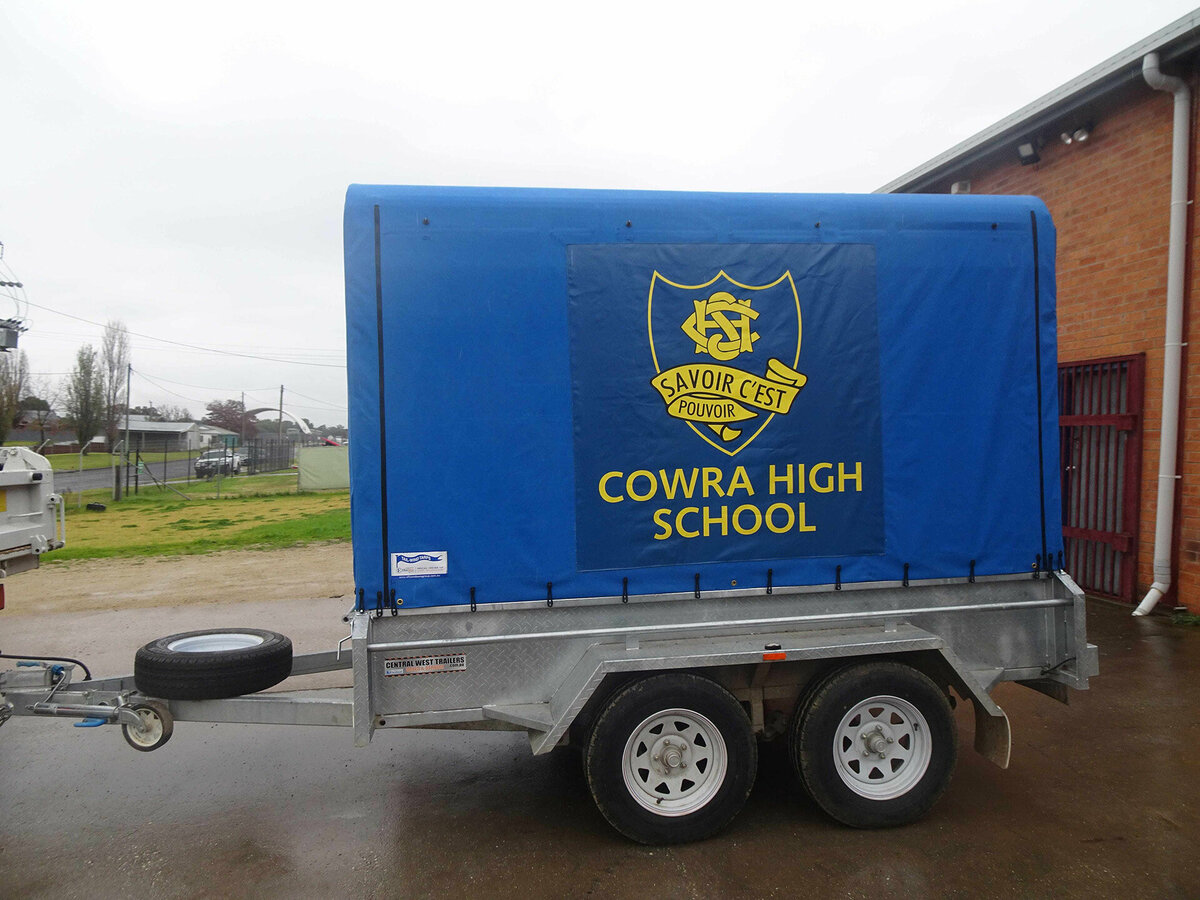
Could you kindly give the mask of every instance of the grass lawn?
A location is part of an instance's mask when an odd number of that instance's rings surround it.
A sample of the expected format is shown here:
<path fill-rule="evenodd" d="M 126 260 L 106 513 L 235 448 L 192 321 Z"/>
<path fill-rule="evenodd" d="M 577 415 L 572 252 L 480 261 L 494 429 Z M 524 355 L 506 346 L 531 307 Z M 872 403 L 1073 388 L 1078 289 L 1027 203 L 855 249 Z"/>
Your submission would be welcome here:
<path fill-rule="evenodd" d="M 170 487 L 194 500 L 233 497 L 251 497 L 280 494 L 297 494 L 298 472 L 287 471 L 282 473 L 250 476 L 218 477 L 208 479 L 192 477 L 190 481 L 172 481 Z M 159 487 L 144 477 L 138 492 L 129 494 L 119 503 L 158 505 L 172 498 L 183 500 L 173 491 Z M 107 504 L 111 498 L 111 490 L 105 489 L 84 492 L 84 503 L 94 499 Z"/>
<path fill-rule="evenodd" d="M 105 512 L 77 509 L 78 493 L 67 496 L 67 547 L 45 556 L 46 563 L 76 559 L 207 553 L 215 550 L 284 547 L 320 541 L 348 541 L 350 537 L 349 491 L 296 493 L 296 476 L 266 476 L 215 479 L 176 486 L 192 499 L 153 487 L 114 504 L 108 491 L 84 491 L 83 504 L 94 501 L 107 504 Z"/>

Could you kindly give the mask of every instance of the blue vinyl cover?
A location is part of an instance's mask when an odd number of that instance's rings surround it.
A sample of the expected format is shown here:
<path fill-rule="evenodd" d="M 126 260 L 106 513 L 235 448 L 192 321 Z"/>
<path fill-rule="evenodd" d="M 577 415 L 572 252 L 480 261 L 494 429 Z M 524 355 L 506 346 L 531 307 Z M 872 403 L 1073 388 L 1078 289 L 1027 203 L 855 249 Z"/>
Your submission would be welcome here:
<path fill-rule="evenodd" d="M 368 186 L 348 190 L 344 219 L 354 579 L 368 609 L 394 591 L 404 608 L 546 599 L 617 595 L 703 590 L 774 586 L 834 583 L 884 581 L 968 576 L 1021 573 L 1057 560 L 1062 549 L 1056 385 L 1054 230 L 1047 210 L 1037 198 L 927 195 L 780 195 Z"/>

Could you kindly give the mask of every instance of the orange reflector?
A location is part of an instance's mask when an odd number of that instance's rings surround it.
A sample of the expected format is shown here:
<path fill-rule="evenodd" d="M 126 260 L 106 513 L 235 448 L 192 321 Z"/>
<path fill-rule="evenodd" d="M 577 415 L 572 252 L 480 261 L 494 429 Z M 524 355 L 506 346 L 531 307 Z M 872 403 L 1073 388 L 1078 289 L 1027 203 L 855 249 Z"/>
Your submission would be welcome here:
<path fill-rule="evenodd" d="M 782 652 L 768 652 L 763 654 L 763 661 L 779 661 L 786 660 L 786 653 Z"/>

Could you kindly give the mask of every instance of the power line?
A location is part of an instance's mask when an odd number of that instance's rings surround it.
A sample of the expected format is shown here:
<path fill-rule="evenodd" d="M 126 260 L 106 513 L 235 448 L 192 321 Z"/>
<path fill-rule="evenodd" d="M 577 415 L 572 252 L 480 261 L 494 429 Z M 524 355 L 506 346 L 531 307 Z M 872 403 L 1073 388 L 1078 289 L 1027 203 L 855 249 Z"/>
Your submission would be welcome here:
<path fill-rule="evenodd" d="M 288 401 L 285 408 L 291 409 L 293 408 L 300 409 L 304 409 L 320 411 L 328 411 L 347 412 L 346 408 L 327 406 L 315 406 L 303 404 L 296 404 Z"/>
<path fill-rule="evenodd" d="M 154 378 L 174 385 L 218 392 L 237 393 L 244 390 L 241 388 L 218 388 L 210 386 L 198 385 L 179 382 L 158 375 Z M 274 390 L 274 386 L 262 389 L 244 389 L 248 393 L 254 391 L 259 391 Z"/>
<path fill-rule="evenodd" d="M 206 403 L 206 401 L 191 397 L 188 397 L 165 387 L 138 370 L 131 370 L 132 372 L 156 387 L 173 396 L 195 403 Z"/>
<path fill-rule="evenodd" d="M 0 295 L 16 304 L 16 312 L 17 318 L 25 318 L 21 308 L 22 302 L 28 307 L 28 302 L 23 285 L 13 270 L 3 258 L 3 244 L 0 242 L 0 275 L 5 275 L 3 289 Z"/>
<path fill-rule="evenodd" d="M 170 353 L 177 356 L 190 355 L 208 355 L 222 351 L 194 350 L 185 347 L 159 346 L 143 343 L 138 340 L 130 342 L 130 348 L 135 354 L 152 353 Z M 82 343 L 89 343 L 89 335 L 83 335 L 54 337 L 41 330 L 34 330 L 33 335 L 39 345 L 48 345 L 52 343 L 78 346 Z M 308 365 L 320 365 L 319 363 L 290 359 L 284 356 L 272 357 L 258 357 L 253 356 L 249 358 L 286 363 L 300 363 Z M 345 369 L 344 364 L 331 362 L 328 367 Z M 325 359 L 334 360 L 341 357 L 329 356 Z"/>
<path fill-rule="evenodd" d="M 199 356 L 209 355 L 210 351 L 204 350 L 193 350 L 172 346 L 158 346 L 139 341 L 130 341 L 130 347 L 134 355 L 161 353 L 168 353 L 178 356 L 194 355 Z M 81 344 L 89 341 L 89 335 L 68 335 L 56 336 L 41 329 L 37 329 L 32 333 L 39 345 L 57 343 L 61 345 L 72 344 L 77 347 Z M 267 358 L 271 361 L 280 362 L 307 362 L 303 360 L 291 360 L 283 356 Z M 330 367 L 344 368 L 343 363 L 332 364 L 340 357 L 331 356 L 324 357 L 331 363 Z M 321 359 L 319 354 L 314 358 Z"/>
<path fill-rule="evenodd" d="M 348 412 L 348 408 L 329 404 L 325 404 L 321 401 L 315 401 L 323 405 L 317 406 L 294 403 L 289 399 L 286 403 L 286 408 L 291 408 L 326 411 Z M 262 400 L 261 396 L 255 398 L 254 394 L 259 392 L 245 391 L 249 399 L 247 403 L 248 409 L 250 399 L 266 408 L 273 409 L 278 409 L 278 397 L 273 397 L 269 402 Z M 302 397 L 306 396 L 287 387 L 286 392 L 289 397 L 294 394 Z"/>
<path fill-rule="evenodd" d="M 241 391 L 241 389 L 220 389 L 175 382 L 162 377 L 152 378 L 139 370 L 131 370 L 137 375 L 159 389 L 178 398 L 193 402 L 207 405 L 208 401 L 180 394 L 159 383 L 160 380 L 172 384 L 206 390 L 221 392 L 252 394 L 274 389 L 272 388 Z M 288 407 L 292 407 L 302 409 L 347 412 L 347 408 L 325 403 L 319 400 L 289 389 L 289 393 L 320 403 L 321 407 L 302 404 L 287 403 Z"/>
<path fill-rule="evenodd" d="M 38 327 L 32 331 L 32 335 L 40 341 L 48 341 L 75 342 L 86 341 L 93 336 L 86 332 L 77 333 L 52 331 Z M 295 350 L 302 352 L 306 355 L 324 355 L 334 358 L 342 358 L 346 355 L 344 349 L 318 348 L 278 347 L 278 351 Z M 214 352 L 209 350 L 193 351 L 181 351 L 175 348 L 159 347 L 151 347 L 137 343 L 132 343 L 133 349 L 158 352 Z M 286 354 L 272 358 L 286 361 Z M 246 348 L 253 345 L 229 345 Z"/>
<path fill-rule="evenodd" d="M 308 398 L 288 387 L 286 391 L 288 398 L 286 405 L 289 408 L 294 407 L 304 409 L 314 409 L 344 412 L 349 411 L 347 407 L 332 404 L 312 398 Z M 268 402 L 263 400 L 259 392 L 246 391 L 247 398 L 270 408 L 278 408 L 277 396 Z M 318 405 L 295 403 L 290 399 L 293 395 L 315 401 Z M 260 396 L 253 396 L 258 393 Z"/>
<path fill-rule="evenodd" d="M 253 359 L 271 362 L 329 368 L 346 369 L 345 365 L 311 362 L 250 354 L 205 347 L 158 337 L 125 329 L 129 335 L 193 350 L 221 355 Z M 98 322 L 28 301 L 25 302 L 30 306 L 102 328 L 107 327 Z"/>
<path fill-rule="evenodd" d="M 341 406 L 337 406 L 326 401 L 306 395 L 294 389 L 289 388 L 288 393 L 301 397 L 322 405 L 333 410 L 342 411 L 347 409 L 347 407 Z M 309 409 L 314 407 L 305 407 Z"/>

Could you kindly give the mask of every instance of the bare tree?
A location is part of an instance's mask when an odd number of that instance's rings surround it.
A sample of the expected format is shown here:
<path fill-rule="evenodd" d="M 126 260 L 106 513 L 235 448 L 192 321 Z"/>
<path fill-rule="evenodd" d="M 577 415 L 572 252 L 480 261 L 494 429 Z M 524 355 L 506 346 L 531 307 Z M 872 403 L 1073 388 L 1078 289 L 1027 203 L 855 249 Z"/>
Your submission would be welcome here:
<path fill-rule="evenodd" d="M 185 422 L 192 421 L 192 417 L 190 411 L 183 407 L 164 403 L 158 406 L 158 412 L 162 421 L 169 422 Z"/>
<path fill-rule="evenodd" d="M 91 344 L 84 344 L 77 352 L 77 361 L 66 383 L 64 393 L 64 407 L 75 431 L 80 448 L 86 452 L 86 447 L 101 430 L 104 423 L 104 375 L 100 367 L 97 355 Z"/>
<path fill-rule="evenodd" d="M 176 422 L 193 421 L 190 411 L 185 408 L 165 403 L 158 403 L 147 406 L 134 406 L 129 409 L 130 415 L 145 416 L 148 421 L 155 422 Z M 123 404 L 120 408 L 120 414 L 124 416 L 124 407 Z"/>
<path fill-rule="evenodd" d="M 104 433 L 110 449 L 115 447 L 119 432 L 126 387 L 127 369 L 130 359 L 128 331 L 120 320 L 109 320 L 105 326 L 100 355 L 100 374 L 102 382 L 102 411 L 101 420 Z"/>
<path fill-rule="evenodd" d="M 7 440 L 8 434 L 21 414 L 20 401 L 24 395 L 29 376 L 29 368 L 27 356 L 23 350 L 16 353 L 0 353 L 0 444 Z"/>
<path fill-rule="evenodd" d="M 39 448 L 46 443 L 46 433 L 48 428 L 54 429 L 50 424 L 50 419 L 58 397 L 54 384 L 47 378 L 39 378 L 31 376 L 28 382 L 19 405 L 23 413 L 23 420 L 39 431 Z"/>

